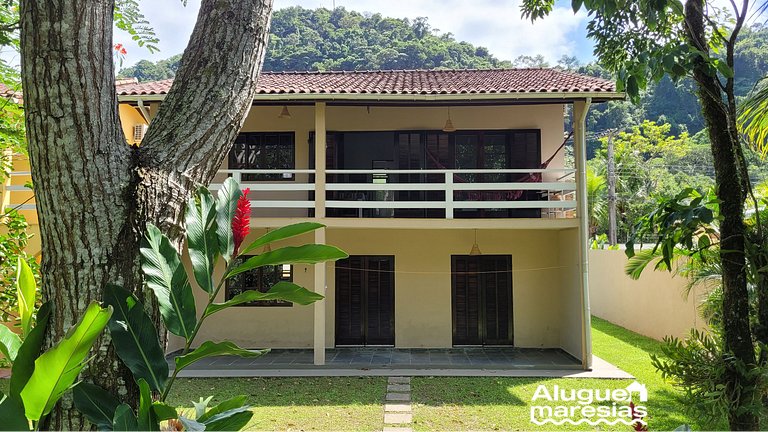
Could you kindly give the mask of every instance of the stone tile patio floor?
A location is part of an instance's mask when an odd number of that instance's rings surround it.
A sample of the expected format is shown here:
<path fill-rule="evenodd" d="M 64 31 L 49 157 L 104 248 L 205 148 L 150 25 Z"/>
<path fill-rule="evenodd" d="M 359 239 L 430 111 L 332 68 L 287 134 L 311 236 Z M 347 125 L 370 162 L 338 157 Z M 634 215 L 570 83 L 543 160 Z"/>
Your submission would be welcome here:
<path fill-rule="evenodd" d="M 326 349 L 326 366 L 313 366 L 313 351 L 309 349 L 275 349 L 263 356 L 253 359 L 228 356 L 219 356 L 206 358 L 189 367 L 188 370 L 294 369 L 322 368 L 329 369 L 493 369 L 497 370 L 514 369 L 558 369 L 579 370 L 582 363 L 561 349 L 541 349 L 506 347 L 476 347 L 441 349 L 404 349 L 385 347 L 357 347 Z M 173 366 L 171 353 L 169 363 Z"/>

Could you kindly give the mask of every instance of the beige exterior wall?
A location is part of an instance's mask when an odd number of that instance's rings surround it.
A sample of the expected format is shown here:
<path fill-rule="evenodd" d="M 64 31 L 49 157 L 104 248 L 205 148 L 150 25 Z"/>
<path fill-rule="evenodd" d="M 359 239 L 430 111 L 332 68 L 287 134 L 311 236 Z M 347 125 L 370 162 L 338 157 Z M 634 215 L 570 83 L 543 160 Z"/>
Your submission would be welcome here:
<path fill-rule="evenodd" d="M 472 246 L 475 234 L 473 230 L 327 229 L 327 243 L 340 247 L 351 255 L 395 255 L 395 345 L 402 348 L 417 347 L 443 348 L 452 346 L 451 283 L 451 255 L 467 255 Z M 581 358 L 580 307 L 577 282 L 571 279 L 578 262 L 568 253 L 557 254 L 551 251 L 571 247 L 575 239 L 574 230 L 478 230 L 477 241 L 483 254 L 511 255 L 513 266 L 513 314 L 515 347 L 561 347 Z M 216 340 L 227 338 L 247 347 L 311 347 L 313 340 L 313 307 L 295 306 L 290 308 L 262 307 L 236 307 L 212 317 L 201 329 L 201 340 L 209 338 Z M 335 320 L 335 289 L 333 264 L 328 264 L 326 311 L 326 345 L 334 347 Z M 311 266 L 296 265 L 294 269 L 294 281 L 313 290 L 313 272 Z M 299 244 L 313 241 L 310 236 L 289 242 Z M 202 308 L 203 294 L 198 290 L 198 307 Z M 169 348 L 173 350 L 180 347 L 177 339 Z"/>
<path fill-rule="evenodd" d="M 667 272 L 646 269 L 639 280 L 635 281 L 624 274 L 624 269 L 627 259 L 623 251 L 599 250 L 590 250 L 590 299 L 592 314 L 633 331 L 660 340 L 669 335 L 679 337 L 686 336 L 691 328 L 706 329 L 705 323 L 698 313 L 697 307 L 705 293 L 702 288 L 695 288 L 687 298 L 684 294 L 687 280 Z"/>

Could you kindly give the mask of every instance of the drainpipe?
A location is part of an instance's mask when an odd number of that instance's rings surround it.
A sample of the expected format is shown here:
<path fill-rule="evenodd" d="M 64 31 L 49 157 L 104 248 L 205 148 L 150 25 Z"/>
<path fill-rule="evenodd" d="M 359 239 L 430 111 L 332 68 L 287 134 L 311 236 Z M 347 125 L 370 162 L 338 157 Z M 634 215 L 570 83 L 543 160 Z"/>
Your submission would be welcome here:
<path fill-rule="evenodd" d="M 576 125 L 575 143 L 578 171 L 577 175 L 578 199 L 579 234 L 580 257 L 582 276 L 581 282 L 582 294 L 582 341 L 584 350 L 583 368 L 589 371 L 592 367 L 591 321 L 591 314 L 589 300 L 589 273 L 588 262 L 589 246 L 588 239 L 589 229 L 586 178 L 586 118 L 592 99 L 588 97 L 584 102 L 583 108 L 577 112 L 575 103 L 574 107 L 574 114 Z"/>

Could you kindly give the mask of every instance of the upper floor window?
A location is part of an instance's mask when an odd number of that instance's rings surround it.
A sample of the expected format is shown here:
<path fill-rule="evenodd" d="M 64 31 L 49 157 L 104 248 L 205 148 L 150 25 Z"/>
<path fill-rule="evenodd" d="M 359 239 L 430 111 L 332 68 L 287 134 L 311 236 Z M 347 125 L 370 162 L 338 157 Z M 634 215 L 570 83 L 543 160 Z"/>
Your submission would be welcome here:
<path fill-rule="evenodd" d="M 227 302 L 237 295 L 249 290 L 254 290 L 262 292 L 266 292 L 270 289 L 277 283 L 283 281 L 291 282 L 293 279 L 293 267 L 288 264 L 283 265 L 261 267 L 248 271 L 244 272 L 227 279 L 225 287 L 225 297 Z M 292 306 L 291 302 L 276 300 L 262 300 L 242 304 L 242 306 Z M 236 265 L 240 264 L 246 261 L 251 256 L 243 256 L 238 258 Z"/>
<path fill-rule="evenodd" d="M 229 154 L 229 169 L 256 170 L 293 170 L 295 166 L 295 132 L 245 132 L 239 134 Z M 242 174 L 242 180 L 247 181 L 278 180 L 293 180 L 293 173 L 278 173 L 276 174 Z"/>

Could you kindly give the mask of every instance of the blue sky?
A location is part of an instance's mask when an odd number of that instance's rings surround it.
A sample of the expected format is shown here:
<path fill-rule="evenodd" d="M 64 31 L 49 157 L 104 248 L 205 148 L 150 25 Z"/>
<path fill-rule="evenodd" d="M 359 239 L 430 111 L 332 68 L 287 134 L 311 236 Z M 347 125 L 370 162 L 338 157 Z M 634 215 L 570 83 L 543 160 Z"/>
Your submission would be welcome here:
<path fill-rule="evenodd" d="M 519 10 L 520 0 L 336 0 L 334 5 L 361 12 L 381 13 L 386 16 L 411 19 L 425 15 L 434 29 L 453 33 L 457 39 L 488 48 L 498 58 L 511 60 L 520 55 L 532 55 L 541 54 L 553 63 L 564 54 L 574 55 L 584 62 L 592 59 L 592 43 L 585 38 L 586 15 L 582 12 L 574 16 L 569 2 L 560 0 L 550 16 L 533 24 L 521 18 Z M 161 53 L 151 54 L 132 43 L 127 35 L 117 31 L 115 35 L 115 41 L 124 43 L 129 51 L 123 66 L 130 65 L 141 59 L 158 60 L 182 52 L 192 31 L 199 7 L 199 0 L 190 0 L 186 8 L 181 6 L 179 0 L 146 0 L 141 2 L 142 9 L 154 27 L 160 39 Z M 323 7 L 333 8 L 334 0 L 275 0 L 275 9 L 298 5 L 309 8 Z"/>

